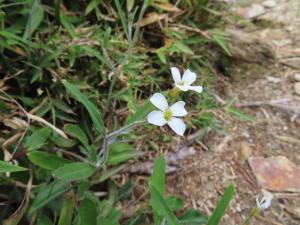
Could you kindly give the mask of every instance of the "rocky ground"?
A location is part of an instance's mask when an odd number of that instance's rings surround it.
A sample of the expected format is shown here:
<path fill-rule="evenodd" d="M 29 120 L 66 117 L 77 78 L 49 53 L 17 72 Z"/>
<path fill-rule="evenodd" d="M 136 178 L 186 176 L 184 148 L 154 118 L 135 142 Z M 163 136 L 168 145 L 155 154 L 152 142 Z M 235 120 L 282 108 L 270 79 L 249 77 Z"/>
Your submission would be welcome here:
<path fill-rule="evenodd" d="M 224 131 L 210 131 L 205 138 L 192 145 L 197 154 L 185 161 L 181 171 L 168 177 L 169 191 L 185 197 L 186 203 L 200 210 L 210 214 L 229 182 L 235 182 L 237 191 L 225 216 L 221 223 L 228 225 L 241 224 L 255 205 L 255 198 L 262 188 L 269 189 L 274 195 L 274 200 L 271 207 L 253 220 L 252 224 L 300 225 L 300 120 L 299 116 L 300 112 L 300 14 L 298 17 L 299 0 L 266 0 L 268 1 L 235 2 L 229 1 L 231 9 L 240 15 L 242 19 L 234 23 L 228 30 L 232 52 L 232 56 L 229 60 L 231 64 L 226 70 L 227 76 L 217 72 L 220 78 L 215 88 L 215 96 L 220 105 L 234 97 L 237 99 L 236 108 L 256 118 L 254 122 L 248 122 L 230 114 L 214 112 L 220 124 L 224 125 Z"/>

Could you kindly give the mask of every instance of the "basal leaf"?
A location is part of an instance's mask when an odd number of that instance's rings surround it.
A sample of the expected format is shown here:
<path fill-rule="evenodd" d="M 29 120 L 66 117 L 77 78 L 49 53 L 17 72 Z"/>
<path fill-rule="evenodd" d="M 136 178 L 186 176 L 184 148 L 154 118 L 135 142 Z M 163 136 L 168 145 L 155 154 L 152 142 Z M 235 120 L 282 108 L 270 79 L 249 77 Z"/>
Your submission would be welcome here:
<path fill-rule="evenodd" d="M 97 225 L 97 218 L 98 214 L 97 212 L 95 203 L 89 199 L 88 200 L 87 198 L 82 201 L 81 202 L 79 208 L 79 224 L 82 225 Z"/>
<path fill-rule="evenodd" d="M 89 146 L 88 139 L 84 131 L 77 125 L 71 124 L 67 124 L 66 126 L 65 124 L 64 130 L 70 135 L 74 137 L 80 141 L 85 147 Z"/>
<path fill-rule="evenodd" d="M 34 151 L 27 153 L 27 156 L 31 162 L 42 168 L 50 170 L 54 170 L 63 165 L 67 162 L 67 161 L 53 154 L 52 154 L 45 152 L 37 151 Z"/>
<path fill-rule="evenodd" d="M 29 150 L 35 150 L 41 148 L 46 142 L 51 133 L 51 129 L 49 127 L 46 127 L 39 129 L 33 132 L 33 134 L 26 139 L 25 143 L 25 147 Z"/>
<path fill-rule="evenodd" d="M 58 225 L 68 225 L 72 224 L 73 210 L 74 210 L 75 202 L 75 195 L 73 191 L 69 191 L 69 192 L 65 194 L 63 206 L 61 210 L 60 217 L 58 223 Z"/>
<path fill-rule="evenodd" d="M 53 176 L 54 176 L 62 180 L 69 181 L 81 180 L 86 178 L 90 176 L 95 172 L 95 168 L 91 167 L 89 164 L 85 163 L 75 162 L 77 163 L 68 163 L 52 172 Z"/>
<path fill-rule="evenodd" d="M 70 187 L 68 183 L 69 182 L 55 180 L 57 181 L 54 181 L 49 184 L 45 185 L 40 188 L 38 193 L 35 197 L 31 206 L 29 213 L 31 214 L 35 212 L 37 210 L 43 207 L 51 201 L 61 195 L 69 189 Z"/>
<path fill-rule="evenodd" d="M 8 163 L 9 162 L 5 162 L 0 160 L 0 173 L 13 172 L 25 171 L 29 169 L 22 167 Z"/>

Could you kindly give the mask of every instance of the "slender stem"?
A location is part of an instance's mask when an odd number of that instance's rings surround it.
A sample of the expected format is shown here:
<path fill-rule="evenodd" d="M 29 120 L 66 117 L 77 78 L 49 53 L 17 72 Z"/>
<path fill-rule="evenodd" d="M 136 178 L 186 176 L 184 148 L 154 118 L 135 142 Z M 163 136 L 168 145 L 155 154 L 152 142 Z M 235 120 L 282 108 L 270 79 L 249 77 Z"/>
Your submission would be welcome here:
<path fill-rule="evenodd" d="M 248 225 L 252 219 L 252 218 L 256 216 L 260 210 L 257 208 L 253 208 L 251 211 L 251 212 L 243 223 L 242 225 Z"/>
<path fill-rule="evenodd" d="M 97 156 L 98 160 L 97 164 L 96 165 L 98 168 L 102 166 L 107 159 L 109 151 L 109 146 L 113 143 L 115 142 L 118 137 L 119 136 L 128 132 L 128 130 L 132 129 L 133 128 L 144 124 L 146 122 L 144 121 L 137 121 L 130 124 L 124 126 L 117 130 L 112 132 L 105 136 L 102 147 Z"/>
<path fill-rule="evenodd" d="M 147 0 L 144 0 L 144 2 L 137 22 L 137 26 L 134 33 L 133 38 L 130 37 L 129 43 L 129 47 L 126 54 L 124 59 L 120 65 L 116 68 L 115 68 L 113 72 L 114 74 L 112 81 L 109 88 L 107 100 L 106 105 L 106 109 L 108 109 L 111 101 L 112 93 L 113 89 L 117 79 L 119 76 L 123 68 L 127 63 L 128 59 L 132 52 L 132 50 L 137 40 L 141 22 L 144 14 L 147 7 Z"/>

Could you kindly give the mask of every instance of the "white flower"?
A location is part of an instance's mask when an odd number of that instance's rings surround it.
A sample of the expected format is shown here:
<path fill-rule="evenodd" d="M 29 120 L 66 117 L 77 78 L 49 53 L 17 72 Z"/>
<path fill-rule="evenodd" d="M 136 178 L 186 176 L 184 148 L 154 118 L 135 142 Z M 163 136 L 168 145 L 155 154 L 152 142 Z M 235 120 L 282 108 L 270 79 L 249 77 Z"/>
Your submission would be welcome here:
<path fill-rule="evenodd" d="M 181 101 L 174 103 L 170 108 L 166 99 L 163 95 L 159 93 L 155 93 L 150 99 L 151 103 L 159 109 L 161 111 L 152 111 L 152 112 L 148 114 L 147 119 L 149 123 L 159 126 L 164 126 L 162 125 L 168 124 L 173 131 L 177 134 L 181 136 L 183 136 L 186 126 L 182 119 L 176 118 L 178 117 L 182 117 L 188 114 L 184 107 L 185 106 L 185 102 Z"/>
<path fill-rule="evenodd" d="M 185 91 L 192 90 L 197 92 L 200 93 L 202 92 L 203 88 L 202 86 L 191 86 L 191 84 L 195 82 L 196 78 L 196 74 L 190 70 L 188 68 L 184 73 L 182 77 L 181 78 L 180 71 L 175 67 L 171 67 L 171 71 L 173 79 L 175 83 L 175 86 L 179 88 L 180 90 Z"/>
<path fill-rule="evenodd" d="M 256 197 L 256 200 L 257 206 L 259 209 L 264 210 L 268 208 L 271 204 L 273 197 L 272 193 L 269 192 L 265 190 L 262 190 L 263 196 L 259 201 L 259 196 Z"/>

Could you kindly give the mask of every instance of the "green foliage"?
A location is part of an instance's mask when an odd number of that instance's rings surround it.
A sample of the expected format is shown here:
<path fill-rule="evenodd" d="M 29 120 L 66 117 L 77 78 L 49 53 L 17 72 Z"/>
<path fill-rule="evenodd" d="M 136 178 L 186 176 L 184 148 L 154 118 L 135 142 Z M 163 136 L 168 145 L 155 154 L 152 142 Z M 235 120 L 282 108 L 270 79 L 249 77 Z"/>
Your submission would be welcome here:
<path fill-rule="evenodd" d="M 0 216 L 0 221 L 9 218 L 7 224 L 16 224 L 22 219 L 23 223 L 42 225 L 58 224 L 111 225 L 125 224 L 132 225 L 167 222 L 168 225 L 177 224 L 202 224 L 207 220 L 206 216 L 194 210 L 183 211 L 183 199 L 173 196 L 166 196 L 165 175 L 166 164 L 163 157 L 159 157 L 149 182 L 151 211 L 146 206 L 129 218 L 123 218 L 127 201 L 137 203 L 134 195 L 135 183 L 128 181 L 124 186 L 114 183 L 131 162 L 145 155 L 145 159 L 153 158 L 147 154 L 155 154 L 160 151 L 161 145 L 168 145 L 171 141 L 171 134 L 157 135 L 158 129 L 132 127 L 128 130 L 115 134 L 123 125 L 128 126 L 145 119 L 148 113 L 155 108 L 148 99 L 156 91 L 168 89 L 172 80 L 169 70 L 170 66 L 193 69 L 199 76 L 200 84 L 209 84 L 213 79 L 214 49 L 230 54 L 223 31 L 224 24 L 223 15 L 218 12 L 220 5 L 209 1 L 180 1 L 177 6 L 182 12 L 169 11 L 165 8 L 172 6 L 172 1 L 154 0 L 139 1 L 131 0 L 49 1 L 33 0 L 15 1 L 1 1 L 0 12 L 0 59 L 1 63 L 0 86 L 0 141 L 2 146 L 4 140 L 10 140 L 1 155 L 0 168 L 1 190 L 5 196 L 13 197 L 13 201 L 7 201 L 7 209 Z M 214 101 L 207 93 L 201 95 L 185 93 L 183 99 L 195 106 L 199 112 L 190 116 L 188 126 L 191 131 L 200 127 L 214 127 L 214 114 L 201 111 L 216 108 Z M 143 25 L 149 12 L 166 16 L 164 20 L 156 21 L 148 25 Z M 247 120 L 246 115 L 231 106 L 225 106 L 225 111 Z M 32 176 L 34 187 L 30 193 L 25 192 L 22 185 L 26 182 Z M 11 162 L 4 162 L 3 159 L 11 155 Z M 164 22 L 176 15 L 176 21 Z M 145 152 L 149 146 L 157 152 Z M 34 119 L 27 118 L 27 113 L 34 115 Z M 19 205 L 21 211 L 14 217 Z M 20 120 L 15 124 L 14 117 Z M 24 195 L 28 201 L 22 201 Z M 11 173 L 9 178 L 5 173 Z"/>
<path fill-rule="evenodd" d="M 107 163 L 110 165 L 116 165 L 126 161 L 127 160 L 131 158 L 135 158 L 142 154 L 135 152 L 132 146 L 126 143 L 119 142 L 115 142 L 115 143 L 111 145 L 110 149 Z"/>
<path fill-rule="evenodd" d="M 82 103 L 88 112 L 92 120 L 96 130 L 98 131 L 100 135 L 102 135 L 104 131 L 104 126 L 101 113 L 100 112 L 95 106 L 88 98 L 87 96 L 80 92 L 80 90 L 74 85 L 64 80 L 63 83 L 70 94 L 78 101 Z"/>
<path fill-rule="evenodd" d="M 1 161 L 0 159 L 0 173 L 11 172 L 15 172 L 24 171 L 28 170 L 26 168 L 11 164 L 7 162 Z"/>
<path fill-rule="evenodd" d="M 67 161 L 53 154 L 50 154 L 46 152 L 38 151 L 33 151 L 28 153 L 27 152 L 27 156 L 30 161 L 34 164 L 42 168 L 50 170 L 54 170 L 63 165 L 67 162 Z"/>
<path fill-rule="evenodd" d="M 64 202 L 61 211 L 58 223 L 58 225 L 68 225 L 72 223 L 72 220 L 75 203 L 75 197 L 73 192 L 71 191 L 67 193 L 66 193 L 64 198 Z"/>
<path fill-rule="evenodd" d="M 52 172 L 53 176 L 57 177 L 57 178 L 62 180 L 69 181 L 82 180 L 90 176 L 95 172 L 95 168 L 91 167 L 89 164 L 85 163 L 81 163 L 77 162 L 78 163 L 69 163 L 65 164 L 61 167 L 57 169 Z"/>
<path fill-rule="evenodd" d="M 31 214 L 35 212 L 39 209 L 43 207 L 53 200 L 67 191 L 70 187 L 68 183 L 64 181 L 61 181 L 57 180 L 47 184 L 45 184 L 40 187 L 37 194 L 34 199 L 31 205 L 29 213 Z"/>
<path fill-rule="evenodd" d="M 47 140 L 51 133 L 51 129 L 47 127 L 43 128 L 42 128 L 34 132 L 33 133 L 33 134 L 26 139 L 25 143 L 25 147 L 29 150 L 36 150 L 40 148 L 44 145 L 45 145 Z"/>
<path fill-rule="evenodd" d="M 212 215 L 209 219 L 207 223 L 207 225 L 215 225 L 219 224 L 219 222 L 224 214 L 227 207 L 231 199 L 232 198 L 235 191 L 235 188 L 233 184 L 230 184 L 227 188 L 222 198 L 215 209 Z"/>

